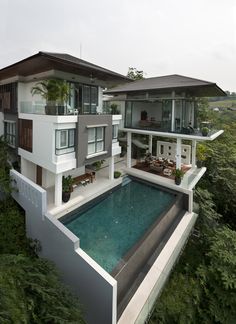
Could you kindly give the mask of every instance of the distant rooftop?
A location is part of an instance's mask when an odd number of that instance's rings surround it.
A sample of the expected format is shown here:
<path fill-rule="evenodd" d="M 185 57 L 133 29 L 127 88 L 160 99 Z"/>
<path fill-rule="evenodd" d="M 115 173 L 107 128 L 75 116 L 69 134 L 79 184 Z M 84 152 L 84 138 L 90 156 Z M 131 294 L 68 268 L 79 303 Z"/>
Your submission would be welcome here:
<path fill-rule="evenodd" d="M 140 80 L 119 85 L 110 89 L 105 92 L 107 94 L 114 94 L 114 95 L 123 93 L 151 91 L 159 91 L 159 92 L 172 89 L 172 90 L 183 91 L 187 90 L 192 91 L 193 95 L 200 96 L 225 96 L 226 94 L 223 90 L 216 85 L 216 83 L 206 81 L 184 76 L 175 74 L 171 75 L 148 78 Z"/>

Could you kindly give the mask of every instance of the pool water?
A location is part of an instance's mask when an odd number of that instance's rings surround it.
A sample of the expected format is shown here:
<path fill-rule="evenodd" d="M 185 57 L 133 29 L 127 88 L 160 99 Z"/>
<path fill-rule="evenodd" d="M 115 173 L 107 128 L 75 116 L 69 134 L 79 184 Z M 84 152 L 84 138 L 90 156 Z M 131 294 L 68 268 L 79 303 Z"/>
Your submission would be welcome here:
<path fill-rule="evenodd" d="M 76 212 L 72 215 L 71 220 L 68 220 L 63 224 L 76 235 L 80 240 L 80 247 L 91 257 L 108 272 L 112 271 L 122 258 L 129 250 L 144 234 L 147 230 L 168 207 L 175 200 L 175 195 L 160 189 L 154 186 L 134 180 L 130 181 L 126 181 L 127 183 L 111 193 L 106 197 L 87 210 L 80 212 Z"/>

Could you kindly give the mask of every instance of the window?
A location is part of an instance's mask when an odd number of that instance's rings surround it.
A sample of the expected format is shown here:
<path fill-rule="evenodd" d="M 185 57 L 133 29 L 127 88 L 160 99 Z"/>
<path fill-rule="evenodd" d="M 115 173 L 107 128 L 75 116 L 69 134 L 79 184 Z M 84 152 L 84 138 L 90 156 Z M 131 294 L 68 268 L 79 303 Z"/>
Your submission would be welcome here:
<path fill-rule="evenodd" d="M 4 121 L 4 131 L 5 139 L 10 146 L 15 147 L 16 145 L 16 123 L 11 121 Z"/>
<path fill-rule="evenodd" d="M 60 155 L 70 153 L 75 151 L 75 129 L 64 129 L 62 130 L 56 130 L 56 152 L 55 150 L 56 155 Z"/>
<path fill-rule="evenodd" d="M 31 120 L 23 119 L 19 119 L 19 147 L 30 152 L 32 152 L 33 138 L 32 134 L 33 132 L 33 121 Z"/>
<path fill-rule="evenodd" d="M 97 110 L 98 102 L 98 88 L 97 86 L 93 86 L 82 84 L 76 84 L 76 82 L 72 88 L 72 100 L 71 98 L 69 103 L 73 107 L 71 108 L 79 109 L 80 113 L 87 114 L 96 114 Z"/>
<path fill-rule="evenodd" d="M 88 131 L 88 155 L 94 154 L 96 153 L 103 152 L 104 150 L 104 127 L 96 127 L 94 128 L 89 128 Z"/>
<path fill-rule="evenodd" d="M 118 125 L 112 125 L 112 141 L 115 142 L 117 141 L 118 135 Z"/>

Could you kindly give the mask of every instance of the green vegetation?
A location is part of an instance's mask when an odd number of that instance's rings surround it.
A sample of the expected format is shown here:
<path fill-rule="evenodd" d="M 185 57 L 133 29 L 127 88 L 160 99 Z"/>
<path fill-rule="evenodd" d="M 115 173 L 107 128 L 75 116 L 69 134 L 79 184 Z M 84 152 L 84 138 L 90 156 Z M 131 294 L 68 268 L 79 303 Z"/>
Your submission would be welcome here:
<path fill-rule="evenodd" d="M 133 80 L 140 80 L 144 78 L 143 73 L 144 75 L 144 72 L 140 70 L 135 69 L 137 68 L 129 67 L 128 74 L 127 72 L 127 77 L 128 77 Z"/>
<path fill-rule="evenodd" d="M 215 113 L 211 112 L 207 116 L 207 111 L 202 108 L 202 118 L 211 118 L 218 129 L 224 129 L 225 133 L 212 143 L 201 144 L 201 152 L 204 156 L 207 172 L 201 180 L 195 190 L 195 200 L 199 208 L 198 212 L 199 216 L 194 230 L 182 255 L 162 293 L 157 302 L 150 320 L 149 324 L 160 323 L 186 323 L 190 324 L 207 323 L 236 323 L 236 220 L 235 216 L 236 202 L 236 113 L 232 111 L 224 111 Z"/>
<path fill-rule="evenodd" d="M 52 263 L 46 260 L 37 257 L 36 253 L 40 247 L 39 243 L 26 238 L 24 214 L 22 210 L 13 200 L 10 195 L 11 190 L 9 174 L 9 165 L 7 161 L 7 152 L 6 145 L 2 139 L 0 139 L 0 189 L 4 194 L 0 201 L 0 323 L 28 323 L 32 324 L 45 323 L 85 323 L 82 316 L 81 307 L 78 301 L 60 281 L 60 277 Z"/>

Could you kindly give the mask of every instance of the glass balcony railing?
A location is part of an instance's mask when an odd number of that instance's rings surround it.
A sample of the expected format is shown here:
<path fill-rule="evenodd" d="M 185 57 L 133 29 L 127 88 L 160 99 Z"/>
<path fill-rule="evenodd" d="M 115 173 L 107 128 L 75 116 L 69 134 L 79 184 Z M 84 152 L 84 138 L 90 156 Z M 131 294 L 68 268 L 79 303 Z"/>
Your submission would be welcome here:
<path fill-rule="evenodd" d="M 70 105 L 66 104 L 67 105 L 59 104 L 54 102 L 46 103 L 42 101 L 24 101 L 20 103 L 20 113 L 30 114 L 45 115 L 103 115 L 112 114 L 112 112 L 102 108 L 98 107 L 97 107 L 91 111 L 87 110 L 89 109 L 84 110 L 79 108 L 72 108 Z"/>

